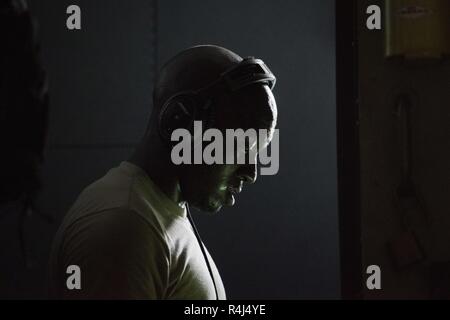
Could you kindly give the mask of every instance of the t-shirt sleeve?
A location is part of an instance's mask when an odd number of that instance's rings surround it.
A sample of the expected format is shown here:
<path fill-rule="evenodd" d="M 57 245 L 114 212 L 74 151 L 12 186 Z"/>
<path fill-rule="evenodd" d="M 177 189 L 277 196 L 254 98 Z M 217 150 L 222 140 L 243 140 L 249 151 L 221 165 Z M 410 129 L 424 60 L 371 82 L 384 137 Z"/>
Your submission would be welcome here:
<path fill-rule="evenodd" d="M 66 231 L 63 244 L 60 253 L 60 264 L 64 272 L 69 265 L 78 265 L 81 272 L 81 289 L 68 290 L 65 282 L 62 292 L 62 299 L 164 299 L 169 279 L 170 252 L 162 233 L 135 212 L 128 209 L 113 209 L 85 217 L 72 224 Z M 66 275 L 63 279 L 67 279 L 70 275 Z"/>

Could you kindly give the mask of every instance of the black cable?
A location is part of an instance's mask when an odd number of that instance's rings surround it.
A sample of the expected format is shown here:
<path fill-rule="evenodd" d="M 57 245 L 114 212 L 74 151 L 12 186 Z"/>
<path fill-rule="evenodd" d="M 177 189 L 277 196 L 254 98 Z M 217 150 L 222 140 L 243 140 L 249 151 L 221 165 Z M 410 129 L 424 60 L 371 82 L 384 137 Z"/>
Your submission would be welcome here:
<path fill-rule="evenodd" d="M 198 231 L 192 217 L 190 211 L 189 206 L 186 202 L 186 206 L 188 219 L 192 227 L 202 252 L 205 261 L 212 280 L 214 287 L 216 298 L 216 300 L 219 300 L 217 288 L 215 280 L 210 264 L 208 257 L 205 251 L 205 248 L 202 241 Z"/>

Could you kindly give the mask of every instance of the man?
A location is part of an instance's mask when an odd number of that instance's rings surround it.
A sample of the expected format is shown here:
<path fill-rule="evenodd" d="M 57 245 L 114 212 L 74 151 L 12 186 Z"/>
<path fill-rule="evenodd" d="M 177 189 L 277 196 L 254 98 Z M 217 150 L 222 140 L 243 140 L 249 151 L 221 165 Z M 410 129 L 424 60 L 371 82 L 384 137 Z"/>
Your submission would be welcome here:
<path fill-rule="evenodd" d="M 215 46 L 199 46 L 185 50 L 173 58 L 162 68 L 154 89 L 154 106 L 146 134 L 129 160 L 122 163 L 83 191 L 65 218 L 56 236 L 52 254 L 50 279 L 52 292 L 56 298 L 111 299 L 225 299 L 226 295 L 219 273 L 211 257 L 200 239 L 189 213 L 189 205 L 205 212 L 218 212 L 223 205 L 233 205 L 237 194 L 241 191 L 243 184 L 255 182 L 257 174 L 256 161 L 247 161 L 243 164 L 187 164 L 175 165 L 172 158 L 172 133 L 178 129 L 192 129 L 194 121 L 198 120 L 210 128 L 215 128 L 223 132 L 227 129 L 266 129 L 269 133 L 262 141 L 258 141 L 256 148 L 265 148 L 269 143 L 276 124 L 277 114 L 276 103 L 271 91 L 275 78 L 260 60 L 245 60 L 229 50 Z M 66 273 L 68 266 L 79 267 L 80 282 Z"/>

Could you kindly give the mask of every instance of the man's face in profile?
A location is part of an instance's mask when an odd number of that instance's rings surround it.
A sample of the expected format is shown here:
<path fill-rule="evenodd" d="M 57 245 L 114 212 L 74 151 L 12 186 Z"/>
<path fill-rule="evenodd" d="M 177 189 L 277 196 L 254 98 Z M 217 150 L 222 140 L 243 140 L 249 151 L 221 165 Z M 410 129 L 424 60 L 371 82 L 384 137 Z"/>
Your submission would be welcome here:
<path fill-rule="evenodd" d="M 202 211 L 212 213 L 218 212 L 224 205 L 229 206 L 234 205 L 236 196 L 241 192 L 245 184 L 256 182 L 258 168 L 256 159 L 259 151 L 268 146 L 272 138 L 272 134 L 276 125 L 277 115 L 276 102 L 269 88 L 260 86 L 256 86 L 244 90 L 244 92 L 227 97 L 217 105 L 217 110 L 215 114 L 214 127 L 223 132 L 227 129 L 255 129 L 257 133 L 259 129 L 267 129 L 268 135 L 250 145 L 247 142 L 244 148 L 235 146 L 234 152 L 238 155 L 247 154 L 245 164 L 221 164 L 181 165 L 180 185 L 183 198 L 192 206 Z M 226 142 L 224 138 L 224 151 L 229 152 L 225 147 Z M 254 157 L 251 162 L 249 157 Z"/>

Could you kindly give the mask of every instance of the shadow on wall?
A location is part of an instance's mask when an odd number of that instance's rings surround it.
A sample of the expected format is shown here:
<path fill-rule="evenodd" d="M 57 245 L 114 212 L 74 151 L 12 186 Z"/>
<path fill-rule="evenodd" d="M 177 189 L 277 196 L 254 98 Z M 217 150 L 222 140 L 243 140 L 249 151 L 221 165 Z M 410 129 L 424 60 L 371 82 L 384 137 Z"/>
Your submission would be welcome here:
<path fill-rule="evenodd" d="M 0 280 L 0 298 L 12 298 L 24 296 L 37 296 L 41 294 L 33 285 L 31 289 L 28 284 L 36 282 L 35 277 L 39 274 L 38 287 L 42 287 L 44 279 L 43 274 L 45 259 L 39 254 L 35 256 L 36 243 L 45 242 L 45 237 L 31 239 L 27 229 L 37 226 L 47 228 L 53 219 L 36 208 L 36 197 L 41 185 L 40 173 L 47 133 L 48 101 L 47 82 L 46 75 L 40 61 L 39 48 L 36 38 L 36 28 L 25 3 L 21 1 L 1 1 L 0 8 L 0 40 L 2 44 L 0 55 L 1 74 L 0 83 L 0 134 L 2 153 L 0 160 L 0 240 L 1 249 Z"/>

